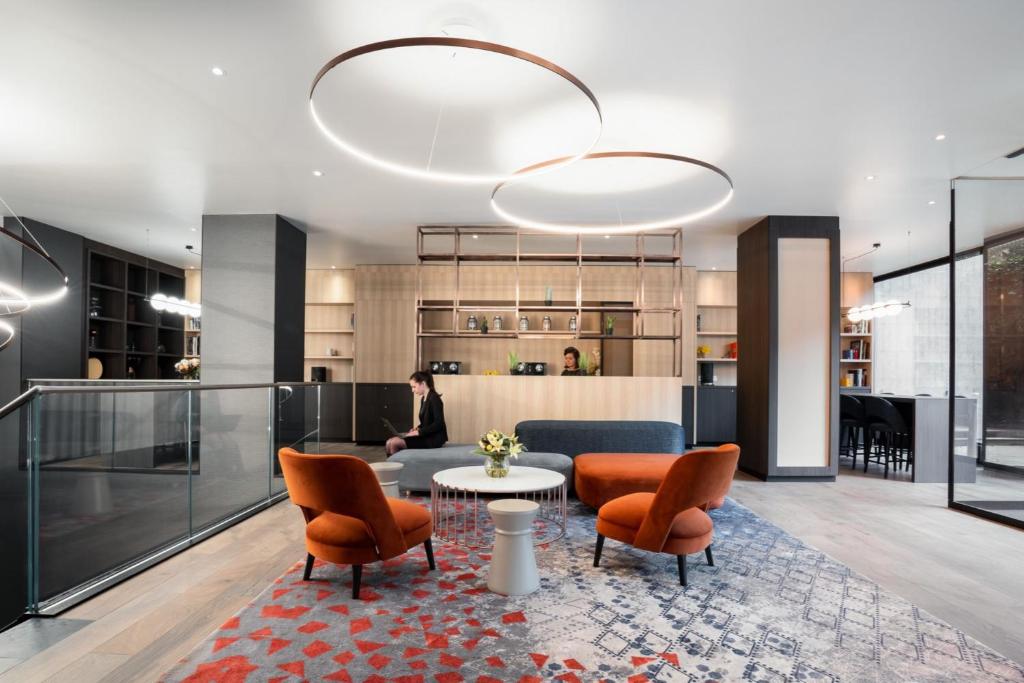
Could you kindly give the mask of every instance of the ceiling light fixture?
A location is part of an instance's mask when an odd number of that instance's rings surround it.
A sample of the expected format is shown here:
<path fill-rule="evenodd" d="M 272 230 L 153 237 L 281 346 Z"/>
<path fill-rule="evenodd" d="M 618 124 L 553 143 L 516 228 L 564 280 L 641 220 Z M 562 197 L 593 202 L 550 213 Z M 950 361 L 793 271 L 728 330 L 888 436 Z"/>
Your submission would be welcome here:
<path fill-rule="evenodd" d="M 934 139 L 937 141 L 942 141 L 946 139 L 946 135 L 942 133 L 940 133 L 936 135 Z"/>
<path fill-rule="evenodd" d="M 718 211 L 732 199 L 734 192 L 733 180 L 723 170 L 707 162 L 693 158 L 658 152 L 632 151 L 614 151 L 585 154 L 581 161 L 616 158 L 665 160 L 704 168 L 719 176 L 728 186 L 723 196 L 714 203 L 703 209 L 658 220 L 632 223 L 604 224 L 575 224 L 546 222 L 515 214 L 500 206 L 497 197 L 502 188 L 513 182 L 518 184 L 521 179 L 533 174 L 539 169 L 564 165 L 565 157 L 541 162 L 517 171 L 510 181 L 499 182 L 492 191 L 490 204 L 493 211 L 504 220 L 520 226 L 543 231 L 570 234 L 611 234 L 631 233 L 677 227 L 706 217 Z"/>
<path fill-rule="evenodd" d="M 225 75 L 225 71 L 221 67 L 215 66 L 211 68 L 211 73 L 215 76 L 221 77 Z"/>
<path fill-rule="evenodd" d="M 470 184 L 500 182 L 511 178 L 510 174 L 494 175 L 446 172 L 419 168 L 381 158 L 344 139 L 329 128 L 320 117 L 315 106 L 314 97 L 318 84 L 335 67 L 361 56 L 377 52 L 413 47 L 436 46 L 460 48 L 507 56 L 533 64 L 567 81 L 589 100 L 594 109 L 598 126 L 593 138 L 579 154 L 561 158 L 557 164 L 535 169 L 531 174 L 545 173 L 583 158 L 596 144 L 601 134 L 603 122 L 600 106 L 593 92 L 573 74 L 552 62 L 532 54 L 500 44 L 454 37 L 413 37 L 371 43 L 348 50 L 327 62 L 316 75 L 309 92 L 309 109 L 315 124 L 330 141 L 345 152 L 365 162 L 391 172 L 420 179 Z"/>
<path fill-rule="evenodd" d="M 320 170 L 312 170 L 312 175 L 316 177 L 322 177 L 324 174 L 324 172 Z"/>
<path fill-rule="evenodd" d="M 57 274 L 60 284 L 58 288 L 50 292 L 33 296 L 12 285 L 0 281 L 0 318 L 12 317 L 26 312 L 34 306 L 50 304 L 64 297 L 68 291 L 69 279 L 67 275 L 55 260 L 48 254 L 39 241 L 6 202 L 0 196 L 0 203 L 21 227 L 23 235 L 18 235 L 0 224 L 0 235 L 10 238 L 29 251 L 40 257 Z M 15 328 L 5 320 L 0 319 L 0 351 L 12 343 L 15 337 Z"/>
<path fill-rule="evenodd" d="M 928 203 L 928 205 L 934 205 L 936 203 L 935 200 L 929 200 Z"/>
<path fill-rule="evenodd" d="M 874 181 L 876 178 L 876 176 L 872 175 L 868 175 L 864 177 L 866 181 Z"/>

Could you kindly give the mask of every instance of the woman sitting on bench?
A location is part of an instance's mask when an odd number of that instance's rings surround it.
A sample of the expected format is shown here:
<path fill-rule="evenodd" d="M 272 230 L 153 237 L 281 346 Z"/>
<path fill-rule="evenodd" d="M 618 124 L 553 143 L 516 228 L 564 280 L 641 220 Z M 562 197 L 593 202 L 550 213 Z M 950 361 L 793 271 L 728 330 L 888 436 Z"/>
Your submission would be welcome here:
<path fill-rule="evenodd" d="M 428 371 L 417 371 L 410 376 L 409 383 L 412 393 L 421 398 L 419 412 L 419 425 L 404 435 L 390 438 L 386 443 L 386 452 L 389 457 L 404 449 L 424 449 L 439 448 L 447 442 L 448 438 L 444 417 L 444 410 L 441 395 L 436 392 L 432 374 Z"/>

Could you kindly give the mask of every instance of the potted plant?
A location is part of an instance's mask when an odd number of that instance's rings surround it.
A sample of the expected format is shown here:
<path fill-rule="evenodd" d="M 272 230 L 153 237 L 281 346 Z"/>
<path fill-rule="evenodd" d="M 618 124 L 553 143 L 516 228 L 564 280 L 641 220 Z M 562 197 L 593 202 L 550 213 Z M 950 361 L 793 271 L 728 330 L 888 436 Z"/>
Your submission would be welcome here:
<path fill-rule="evenodd" d="M 503 433 L 497 430 L 493 429 L 481 436 L 474 453 L 485 457 L 484 469 L 488 476 L 494 478 L 502 478 L 507 476 L 509 472 L 509 458 L 516 458 L 526 448 L 519 441 L 517 436 Z"/>
<path fill-rule="evenodd" d="M 698 358 L 705 358 L 710 352 L 710 347 L 707 345 L 701 345 L 696 348 Z"/>
<path fill-rule="evenodd" d="M 614 334 L 614 330 L 615 316 L 611 315 L 606 315 L 605 320 L 605 333 L 607 336 L 611 336 Z"/>
<path fill-rule="evenodd" d="M 508 360 L 509 374 L 514 375 L 520 374 L 518 367 L 520 363 L 518 356 L 513 350 L 508 353 Z"/>

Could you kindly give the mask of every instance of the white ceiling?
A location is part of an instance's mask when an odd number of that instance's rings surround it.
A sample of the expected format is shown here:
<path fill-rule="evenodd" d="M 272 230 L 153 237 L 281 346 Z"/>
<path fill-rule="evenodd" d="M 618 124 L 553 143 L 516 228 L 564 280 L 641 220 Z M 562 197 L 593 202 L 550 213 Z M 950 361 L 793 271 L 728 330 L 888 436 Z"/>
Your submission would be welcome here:
<path fill-rule="evenodd" d="M 840 215 L 844 255 L 856 254 L 880 240 L 884 248 L 855 266 L 880 272 L 942 255 L 947 247 L 948 182 L 1024 145 L 1024 50 L 1020 42 L 1024 1 L 902 0 L 650 1 L 582 0 L 450 1 L 260 0 L 152 1 L 0 0 L 0 193 L 18 212 L 142 254 L 150 230 L 151 256 L 190 266 L 183 245 L 198 242 L 202 214 L 279 212 L 309 231 L 311 267 L 408 260 L 413 257 L 415 224 L 495 222 L 488 204 L 489 187 L 433 184 L 392 175 L 352 159 L 328 143 L 311 121 L 306 96 L 314 73 L 332 56 L 366 42 L 415 35 L 438 35 L 446 24 L 469 24 L 481 38 L 533 52 L 571 70 L 594 91 L 605 113 L 605 130 L 599 149 L 634 147 L 702 157 L 733 175 L 736 197 L 722 212 L 686 229 L 686 261 L 705 268 L 734 266 L 734 235 L 765 214 Z M 397 86 L 388 84 L 412 101 L 409 117 L 437 111 L 435 88 Z M 545 111 L 529 105 L 522 114 L 503 108 L 501 121 L 510 128 L 545 119 Z M 404 130 L 399 115 L 379 123 Z M 210 75 L 214 64 L 226 70 L 224 78 Z"/>

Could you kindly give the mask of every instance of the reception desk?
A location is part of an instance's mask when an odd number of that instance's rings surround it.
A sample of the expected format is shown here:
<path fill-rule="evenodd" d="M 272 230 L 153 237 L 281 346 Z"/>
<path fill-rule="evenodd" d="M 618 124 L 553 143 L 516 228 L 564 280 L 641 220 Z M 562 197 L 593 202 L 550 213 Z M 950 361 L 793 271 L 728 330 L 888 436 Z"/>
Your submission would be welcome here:
<path fill-rule="evenodd" d="M 437 391 L 443 395 L 449 439 L 453 443 L 473 443 L 486 431 L 491 428 L 511 432 L 519 421 L 534 419 L 625 420 L 659 420 L 680 424 L 682 416 L 682 382 L 680 377 L 603 377 L 440 375 L 434 377 Z"/>

